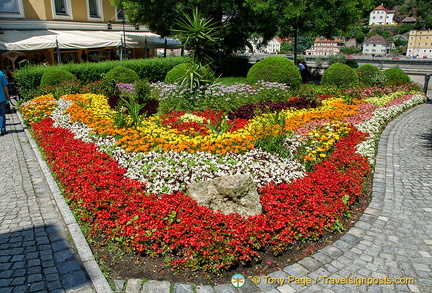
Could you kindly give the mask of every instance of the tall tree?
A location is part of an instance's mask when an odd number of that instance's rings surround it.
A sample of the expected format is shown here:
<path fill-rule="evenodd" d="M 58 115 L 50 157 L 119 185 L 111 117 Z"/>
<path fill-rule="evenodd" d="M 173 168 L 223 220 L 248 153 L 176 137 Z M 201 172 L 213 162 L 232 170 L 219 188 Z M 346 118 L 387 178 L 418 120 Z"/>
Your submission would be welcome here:
<path fill-rule="evenodd" d="M 164 36 L 172 35 L 173 30 L 180 28 L 176 25 L 175 20 L 184 13 L 190 15 L 194 9 L 198 7 L 203 17 L 212 19 L 220 28 L 220 41 L 218 44 L 220 50 L 226 53 L 230 53 L 240 49 L 244 49 L 250 36 L 255 33 L 260 35 L 266 40 L 270 40 L 277 32 L 277 19 L 274 18 L 272 11 L 261 11 L 254 9 L 243 0 L 165 0 L 161 1 L 151 0 L 110 0 L 114 5 L 121 8 L 125 8 L 127 16 L 129 22 L 133 23 L 138 22 L 147 24 L 152 31 Z"/>
<path fill-rule="evenodd" d="M 281 36 L 288 37 L 294 37 L 294 48 L 297 48 L 297 38 L 298 34 L 304 35 L 323 36 L 331 38 L 342 34 L 342 32 L 352 25 L 356 24 L 361 17 L 364 10 L 370 9 L 370 0 L 244 0 L 257 11 L 271 11 L 275 18 L 279 20 L 279 28 Z M 294 50 L 296 60 L 296 50 Z"/>

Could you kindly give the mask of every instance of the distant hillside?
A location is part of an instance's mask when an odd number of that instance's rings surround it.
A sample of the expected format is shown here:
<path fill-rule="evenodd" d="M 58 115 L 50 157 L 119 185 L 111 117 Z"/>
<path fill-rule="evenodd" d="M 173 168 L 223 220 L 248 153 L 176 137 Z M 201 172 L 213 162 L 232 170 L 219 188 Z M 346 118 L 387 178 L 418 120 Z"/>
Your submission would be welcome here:
<path fill-rule="evenodd" d="M 385 8 L 392 9 L 396 9 L 395 20 L 401 21 L 407 17 L 413 17 L 417 19 L 419 26 L 421 22 L 421 24 L 426 25 L 426 27 L 431 28 L 432 24 L 432 9 L 431 0 L 372 0 L 373 5 L 372 9 L 376 7 L 381 4 L 383 4 Z"/>

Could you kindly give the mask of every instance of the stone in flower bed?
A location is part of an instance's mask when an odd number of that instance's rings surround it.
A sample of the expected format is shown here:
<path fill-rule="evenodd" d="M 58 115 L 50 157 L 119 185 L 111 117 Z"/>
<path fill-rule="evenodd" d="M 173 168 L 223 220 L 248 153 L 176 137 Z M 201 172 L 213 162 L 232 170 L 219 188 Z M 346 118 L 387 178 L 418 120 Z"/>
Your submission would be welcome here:
<path fill-rule="evenodd" d="M 224 214 L 237 213 L 245 217 L 253 215 L 257 215 L 262 212 L 262 208 L 256 186 L 250 174 L 235 174 L 237 175 L 224 176 L 211 180 L 199 182 L 195 182 L 189 185 L 187 193 L 191 198 L 197 201 L 198 205 L 202 205 L 213 209 L 222 211 Z"/>

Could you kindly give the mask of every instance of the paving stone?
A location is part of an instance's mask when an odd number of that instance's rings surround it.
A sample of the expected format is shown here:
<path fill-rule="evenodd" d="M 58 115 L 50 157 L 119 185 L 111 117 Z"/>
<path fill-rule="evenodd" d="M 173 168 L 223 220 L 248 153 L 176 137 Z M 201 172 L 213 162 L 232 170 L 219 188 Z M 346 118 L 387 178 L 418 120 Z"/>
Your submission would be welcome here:
<path fill-rule="evenodd" d="M 170 283 L 166 281 L 159 281 L 152 280 L 145 282 L 142 287 L 141 292 L 146 293 L 169 293 L 170 291 Z M 177 290 L 181 290 L 188 284 L 181 284 L 178 283 L 174 284 L 174 293 L 181 292 L 179 293 L 188 292 L 190 292 L 186 290 L 184 291 L 176 291 L 176 287 L 177 288 L 179 288 Z M 187 287 L 188 289 L 191 287 Z"/>
<path fill-rule="evenodd" d="M 129 279 L 126 284 L 125 293 L 133 293 L 140 292 L 142 286 L 142 282 L 143 283 L 141 279 Z"/>
<path fill-rule="evenodd" d="M 318 269 L 321 265 L 322 267 L 322 263 L 310 257 L 306 257 L 298 262 L 300 264 L 310 271 L 311 271 Z"/>
<path fill-rule="evenodd" d="M 230 284 L 223 284 L 214 287 L 215 291 L 215 292 L 220 293 L 238 293 L 238 291 Z"/>

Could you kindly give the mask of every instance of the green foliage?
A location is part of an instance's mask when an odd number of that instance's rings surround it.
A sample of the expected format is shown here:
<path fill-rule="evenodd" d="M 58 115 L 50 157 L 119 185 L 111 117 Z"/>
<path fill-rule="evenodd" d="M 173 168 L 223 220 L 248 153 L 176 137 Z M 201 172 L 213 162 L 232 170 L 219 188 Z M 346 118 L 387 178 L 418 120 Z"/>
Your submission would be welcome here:
<path fill-rule="evenodd" d="M 208 66 L 204 66 L 197 64 L 192 61 L 188 63 L 183 63 L 176 66 L 168 72 L 164 82 L 170 84 L 177 83 L 183 88 L 187 88 L 193 90 L 199 88 L 200 86 L 212 83 L 216 79 L 213 73 Z"/>
<path fill-rule="evenodd" d="M 384 81 L 384 77 L 382 73 L 379 68 L 370 64 L 365 64 L 361 66 L 356 70 L 359 78 L 359 82 L 363 85 L 367 87 L 378 86 L 383 86 L 385 82 L 382 81 Z"/>
<path fill-rule="evenodd" d="M 212 83 L 215 81 L 215 77 L 213 73 L 210 69 L 209 66 L 198 63 L 192 61 L 187 64 L 185 74 L 185 76 L 180 80 L 179 87 L 183 89 L 187 89 L 190 91 L 195 91 L 200 90 L 201 87 Z"/>
<path fill-rule="evenodd" d="M 340 88 L 351 88 L 359 85 L 359 82 L 357 74 L 352 68 L 345 64 L 337 63 L 330 66 L 324 73 L 322 78 L 321 83 L 326 86 L 332 86 Z"/>
<path fill-rule="evenodd" d="M 67 81 L 73 81 L 77 79 L 75 75 L 65 70 L 53 67 L 48 70 L 48 71 L 44 72 L 41 78 L 40 87 L 42 88 L 50 86 L 55 86 L 62 82 Z"/>
<path fill-rule="evenodd" d="M 252 83 L 256 83 L 261 80 L 263 81 L 284 83 L 294 88 L 300 86 L 302 78 L 298 69 L 292 61 L 286 58 L 282 57 L 274 57 L 269 57 L 262 60 L 253 65 L 249 71 L 247 77 L 247 82 Z"/>
<path fill-rule="evenodd" d="M 347 54 L 357 54 L 361 52 L 361 50 L 356 48 L 342 48 L 341 51 L 342 53 Z"/>
<path fill-rule="evenodd" d="M 134 84 L 135 94 L 136 97 L 139 102 L 144 102 L 152 98 L 151 93 L 152 95 L 150 83 L 146 80 L 142 79 L 140 80 L 139 80 Z"/>
<path fill-rule="evenodd" d="M 213 46 L 219 41 L 219 28 L 212 18 L 205 18 L 196 7 L 193 11 L 192 16 L 183 13 L 183 18 L 177 20 L 176 24 L 177 24 L 179 28 L 173 30 L 179 39 L 184 45 L 186 50 L 192 50 L 193 54 L 194 62 L 200 64 L 207 64 L 211 62 L 210 54 L 213 50 Z"/>
<path fill-rule="evenodd" d="M 117 83 L 121 82 L 122 83 L 133 83 L 139 79 L 138 75 L 135 71 L 124 66 L 117 66 L 108 71 L 106 75 L 104 76 L 103 80 L 115 81 Z"/>
<path fill-rule="evenodd" d="M 95 63 L 84 63 L 78 64 L 74 63 L 64 64 L 46 67 L 40 66 L 27 66 L 14 72 L 14 77 L 17 84 L 20 95 L 22 97 L 26 100 L 33 97 L 34 89 L 38 87 L 40 84 L 42 76 L 45 72 L 54 68 L 58 68 L 69 71 L 73 74 L 84 84 L 93 83 L 102 80 L 106 73 L 113 68 L 117 66 L 124 66 L 133 70 L 138 74 L 141 79 L 146 79 L 152 82 L 163 81 L 168 71 L 176 65 L 182 63 L 187 62 L 189 59 L 185 57 L 173 57 L 171 58 L 136 59 L 119 61 L 106 61 Z"/>
<path fill-rule="evenodd" d="M 407 84 L 411 83 L 411 81 L 409 77 L 404 71 L 399 68 L 391 68 L 384 71 L 384 74 L 386 78 L 386 86 Z"/>
<path fill-rule="evenodd" d="M 346 55 L 342 54 L 339 54 L 335 55 L 330 55 L 327 60 L 327 61 L 329 65 L 330 66 L 334 64 L 339 63 L 345 64 L 347 60 Z"/>
<path fill-rule="evenodd" d="M 269 40 L 277 34 L 277 23 L 278 19 L 269 11 L 255 11 L 247 1 L 217 0 L 204 0 L 200 1 L 192 0 L 166 0 L 162 1 L 146 0 L 111 0 L 118 7 L 124 7 L 127 13 L 128 19 L 131 23 L 144 23 L 148 25 L 150 30 L 163 36 L 170 35 L 173 29 L 179 29 L 178 25 L 174 21 L 184 13 L 190 14 L 198 5 L 204 19 L 211 18 L 217 23 L 224 27 L 219 29 L 221 39 L 215 46 L 226 55 L 246 48 L 248 38 L 255 33 Z M 228 16 L 227 18 L 223 19 L 224 16 Z"/>
<path fill-rule="evenodd" d="M 145 106 L 141 104 L 140 104 L 133 98 L 127 99 L 121 98 L 122 104 L 126 106 L 128 114 L 132 119 L 132 125 L 136 127 L 137 126 L 138 126 L 141 121 L 140 114 L 141 109 Z"/>
<path fill-rule="evenodd" d="M 186 63 L 181 63 L 172 68 L 167 74 L 164 80 L 165 83 L 172 84 L 179 82 L 185 77 L 188 64 Z"/>
<path fill-rule="evenodd" d="M 359 67 L 358 62 L 353 59 L 347 59 L 345 63 L 347 65 L 352 68 L 357 68 Z"/>
<path fill-rule="evenodd" d="M 323 66 L 324 62 L 324 60 L 322 56 L 318 56 L 318 58 L 317 56 L 315 60 L 316 66 L 316 67 L 321 68 Z"/>

